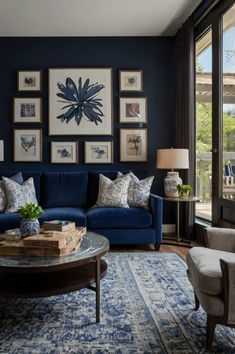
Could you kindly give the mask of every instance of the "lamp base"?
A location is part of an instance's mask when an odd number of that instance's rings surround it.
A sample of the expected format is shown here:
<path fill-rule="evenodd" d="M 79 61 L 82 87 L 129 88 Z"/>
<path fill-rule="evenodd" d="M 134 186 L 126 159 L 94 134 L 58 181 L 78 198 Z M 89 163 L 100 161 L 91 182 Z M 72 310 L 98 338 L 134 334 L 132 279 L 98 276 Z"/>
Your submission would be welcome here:
<path fill-rule="evenodd" d="M 179 192 L 178 194 L 177 186 L 178 184 L 182 184 L 182 180 L 179 176 L 179 173 L 177 172 L 168 172 L 167 175 L 164 180 L 164 190 L 166 197 L 175 198 L 179 197 Z"/>

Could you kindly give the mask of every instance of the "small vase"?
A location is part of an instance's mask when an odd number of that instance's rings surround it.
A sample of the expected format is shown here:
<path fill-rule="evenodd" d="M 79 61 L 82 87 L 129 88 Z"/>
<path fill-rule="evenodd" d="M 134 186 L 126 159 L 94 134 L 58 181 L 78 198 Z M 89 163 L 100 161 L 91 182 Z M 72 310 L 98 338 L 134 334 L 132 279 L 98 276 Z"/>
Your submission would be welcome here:
<path fill-rule="evenodd" d="M 22 238 L 24 238 L 30 236 L 39 234 L 40 230 L 40 225 L 38 219 L 32 220 L 25 219 L 23 218 L 20 223 L 20 233 Z"/>
<path fill-rule="evenodd" d="M 166 197 L 170 197 L 172 198 L 179 197 L 179 193 L 177 187 L 178 184 L 182 184 L 182 180 L 179 176 L 179 173 L 177 172 L 168 172 L 167 175 L 164 180 L 164 189 Z"/>

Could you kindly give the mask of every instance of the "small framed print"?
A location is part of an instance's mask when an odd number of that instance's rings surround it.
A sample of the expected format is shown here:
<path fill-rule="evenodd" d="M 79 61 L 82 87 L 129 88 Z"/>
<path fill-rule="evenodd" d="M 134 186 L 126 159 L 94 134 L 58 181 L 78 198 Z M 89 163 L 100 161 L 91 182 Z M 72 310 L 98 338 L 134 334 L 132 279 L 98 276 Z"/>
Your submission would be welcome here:
<path fill-rule="evenodd" d="M 123 162 L 146 162 L 147 160 L 147 130 L 146 128 L 144 129 L 120 129 L 120 161 Z"/>
<path fill-rule="evenodd" d="M 41 123 L 42 121 L 42 102 L 41 98 L 37 98 L 33 97 L 35 98 L 13 98 L 13 123 Z"/>
<path fill-rule="evenodd" d="M 119 91 L 122 92 L 128 91 L 131 92 L 142 92 L 143 90 L 143 71 L 141 70 L 120 70 L 119 73 L 119 86 L 120 84 Z"/>
<path fill-rule="evenodd" d="M 127 97 L 121 97 L 120 100 L 120 106 L 119 115 L 120 113 L 119 119 L 120 123 L 147 123 L 147 98 L 145 97 Z"/>
<path fill-rule="evenodd" d="M 51 144 L 51 163 L 70 164 L 74 164 L 78 163 L 78 142 L 58 142 L 52 141 Z"/>
<path fill-rule="evenodd" d="M 14 146 L 13 150 L 14 152 L 13 161 L 16 162 L 41 162 L 42 160 L 42 130 L 40 129 L 15 129 L 14 132 Z"/>
<path fill-rule="evenodd" d="M 42 72 L 39 70 L 28 70 L 26 71 L 20 70 L 19 69 L 17 73 L 18 77 L 18 90 L 19 92 L 30 91 L 41 91 L 42 85 Z"/>
<path fill-rule="evenodd" d="M 85 163 L 88 164 L 104 164 L 113 163 L 113 142 L 111 141 L 88 141 L 90 142 L 85 142 Z"/>

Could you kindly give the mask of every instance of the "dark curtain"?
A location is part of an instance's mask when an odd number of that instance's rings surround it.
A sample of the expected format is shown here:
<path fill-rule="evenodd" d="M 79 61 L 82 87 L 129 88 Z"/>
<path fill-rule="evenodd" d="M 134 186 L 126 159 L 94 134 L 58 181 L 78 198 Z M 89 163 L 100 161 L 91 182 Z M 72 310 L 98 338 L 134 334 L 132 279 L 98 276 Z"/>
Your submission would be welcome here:
<path fill-rule="evenodd" d="M 183 180 L 183 183 L 190 184 L 193 189 L 193 193 L 195 193 L 194 189 L 195 179 L 195 142 L 194 137 L 195 131 L 194 108 L 195 95 L 194 82 L 194 45 L 193 24 L 190 17 L 184 24 L 178 32 L 176 36 L 176 115 L 176 147 L 189 149 L 189 169 L 182 171 L 181 175 Z M 181 209 L 181 232 L 184 237 L 190 239 L 194 238 L 193 234 L 195 209 L 194 203 L 181 203 Z"/>

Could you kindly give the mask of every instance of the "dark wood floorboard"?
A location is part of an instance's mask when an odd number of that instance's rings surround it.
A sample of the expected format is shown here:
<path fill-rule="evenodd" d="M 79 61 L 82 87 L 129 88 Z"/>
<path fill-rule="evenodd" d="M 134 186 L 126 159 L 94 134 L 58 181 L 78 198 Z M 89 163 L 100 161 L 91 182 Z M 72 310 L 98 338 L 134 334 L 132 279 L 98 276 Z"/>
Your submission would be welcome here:
<path fill-rule="evenodd" d="M 200 244 L 196 242 L 192 242 L 190 246 L 180 246 L 176 244 L 171 245 L 163 244 L 162 244 L 160 248 L 160 252 L 176 253 L 184 259 L 186 259 L 187 254 L 190 248 L 194 246 L 201 246 Z M 111 246 L 110 251 L 113 252 L 142 252 L 155 251 L 153 245 L 130 246 L 125 245 L 121 246 L 117 245 L 119 246 Z"/>

